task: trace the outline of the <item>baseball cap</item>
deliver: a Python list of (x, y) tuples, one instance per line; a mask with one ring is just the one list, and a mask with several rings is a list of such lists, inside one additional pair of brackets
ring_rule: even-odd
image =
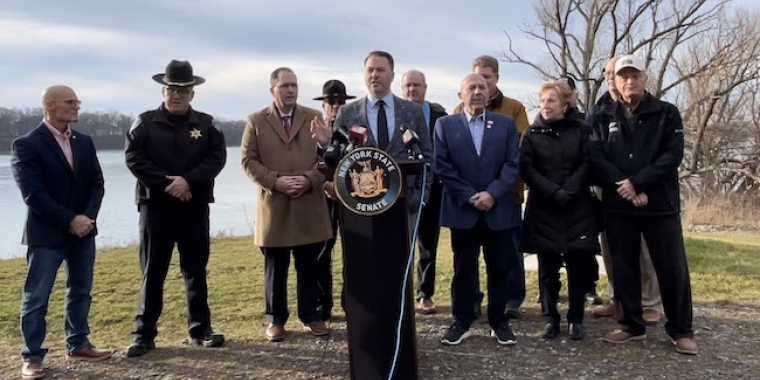
[(559, 80), (557, 81), (567, 83), (569, 87), (573, 90), (577, 89), (576, 88), (575, 80), (572, 77), (568, 76), (564, 76), (557, 79)]
[(633, 55), (623, 55), (616, 61), (614, 70), (615, 74), (619, 73), (623, 69), (629, 67), (641, 72), (645, 70), (644, 63), (637, 57)]

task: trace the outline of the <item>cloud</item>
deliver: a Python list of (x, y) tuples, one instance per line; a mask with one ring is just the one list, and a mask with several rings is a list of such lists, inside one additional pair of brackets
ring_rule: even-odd
[[(0, 45), (4, 58), (0, 65), (3, 90), (0, 94), (0, 105), (7, 107), (37, 106), (42, 88), (55, 83), (70, 84), (84, 100), (85, 110), (102, 111), (115, 109), (128, 114), (135, 114), (157, 106), (161, 101), (158, 85), (149, 78), (163, 69), (171, 59), (187, 59), (193, 64), (196, 74), (206, 77), (207, 83), (197, 89), (194, 107), (230, 119), (239, 119), (271, 102), (268, 80), (269, 74), (276, 67), (289, 66), (297, 73), (300, 85), (300, 104), (319, 107), (311, 98), (320, 94), (323, 82), (334, 77), (343, 80), (352, 94), (365, 95), (361, 62), (369, 51), (379, 49), (391, 51), (397, 62), (393, 91), (400, 95), (401, 74), (412, 66), (427, 73), (430, 99), (450, 108), (459, 103), (456, 94), (461, 77), (468, 72), (473, 57), (485, 53), (496, 54), (503, 37), (498, 18), (477, 16), (508, 13), (514, 6), (494, 1), (483, 3), (490, 8), (463, 10), (460, 1), (442, 0), (431, 6), (429, 2), (396, 0), (373, 4), (336, 0), (328, 6), (310, 1), (273, 2), (222, 0), (213, 1), (135, 0), (128, 3), (83, 0), (70, 4), (31, 0), (0, 4)], [(518, 98), (533, 85), (526, 69), (520, 68), (511, 76), (502, 75), (500, 86), (506, 94)]]

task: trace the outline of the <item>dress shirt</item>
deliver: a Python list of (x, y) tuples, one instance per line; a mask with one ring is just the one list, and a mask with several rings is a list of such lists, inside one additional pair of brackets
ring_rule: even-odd
[(423, 112), (425, 119), (427, 127), (428, 126), (430, 125), (430, 116), (431, 112), (430, 103), (426, 101), (424, 101), (422, 105)]
[(72, 133), (69, 127), (67, 126), (66, 130), (62, 133), (45, 120), (43, 122), (53, 135), (56, 141), (61, 149), (71, 168), (73, 169), (73, 156), (70, 141)]
[[(370, 129), (376, 141), (378, 136), (377, 121), (379, 110), (379, 105), (377, 104), (379, 99), (370, 94), (367, 97), (367, 116)], [(385, 102), (384, 108), (386, 114), (388, 133), (388, 141), (390, 146), (395, 128), (394, 96), (391, 92), (381, 99)]]
[(485, 120), (485, 111), (481, 112), (479, 115), (475, 116), (472, 115), (465, 110), (463, 110), (463, 113), (467, 122), (474, 146), (479, 157), (480, 155), (483, 142)]

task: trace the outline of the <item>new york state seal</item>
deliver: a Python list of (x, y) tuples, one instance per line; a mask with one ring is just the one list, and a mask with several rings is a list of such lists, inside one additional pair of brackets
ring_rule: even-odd
[(385, 212), (393, 206), (400, 196), (402, 183), (402, 174), (399, 166), (392, 157), (382, 150), (370, 147), (362, 147), (353, 150), (341, 159), (334, 174), (334, 181), (336, 193), (340, 202), (348, 209), (357, 214), (367, 216), (373, 216)]

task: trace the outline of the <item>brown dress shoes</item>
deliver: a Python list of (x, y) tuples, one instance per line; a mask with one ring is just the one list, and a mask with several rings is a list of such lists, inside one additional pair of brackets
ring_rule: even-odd
[(274, 342), (278, 342), (283, 340), (285, 336), (285, 329), (283, 324), (270, 323), (266, 331), (266, 336), (269, 341)]
[(41, 361), (31, 360), (33, 361), (27, 361), (22, 364), (21, 375), (22, 379), (28, 380), (39, 379), (45, 376), (45, 369)]
[(435, 314), (436, 312), (436, 306), (434, 301), (430, 298), (422, 298), (419, 302), (419, 308), (421, 313), (424, 314)]
[(104, 360), (110, 358), (113, 354), (113, 350), (107, 350), (99, 349), (90, 343), (87, 344), (87, 345), (77, 351), (68, 354), (69, 359), (81, 360), (86, 361), (97, 361)]

